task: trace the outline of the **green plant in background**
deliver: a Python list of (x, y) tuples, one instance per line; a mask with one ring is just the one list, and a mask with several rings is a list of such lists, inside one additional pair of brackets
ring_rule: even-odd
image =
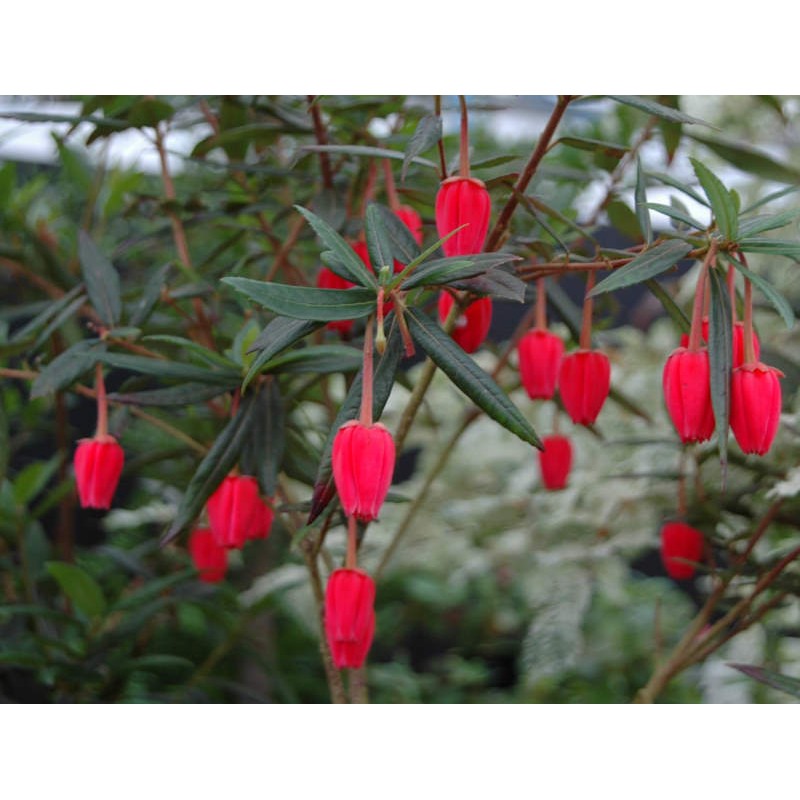
[[(747, 658), (771, 657), (768, 666), (743, 669), (757, 679), (794, 666), (790, 624), (797, 607), (797, 483), (795, 286), (797, 153), (773, 158), (706, 124), (690, 97), (552, 98), (539, 130), (508, 149), (491, 134), (492, 109), (460, 101), (459, 155), (444, 130), (441, 98), (343, 97), (79, 98), (71, 128), (57, 135), (59, 168), (36, 174), (8, 162), (0, 168), (0, 593), (0, 690), (6, 697), (65, 701), (486, 702), (610, 702), (702, 699), (715, 656), (748, 641)], [(552, 330), (573, 350), (600, 352), (611, 367), (610, 393), (595, 422), (573, 426), (570, 399), (531, 400), (519, 379), (517, 344), (530, 327), (546, 327), (545, 298)], [(361, 414), (387, 425), (401, 461), (377, 521), (347, 524), (332, 476), (331, 453), (338, 429)], [(186, 542), (226, 475), (252, 475), (274, 516), (270, 535), (229, 551), (227, 577), (220, 583), (199, 582)], [(763, 362), (782, 370), (783, 419), (766, 457), (747, 456), (728, 438), (736, 320), (755, 316)], [(718, 433), (709, 441), (682, 445), (663, 407), (661, 368), (689, 328), (693, 295), (696, 342), (706, 302), (710, 400)], [(324, 629), (326, 584), (333, 571), (356, 560), (377, 585), (375, 638), (365, 668), (338, 670)], [(91, 437), (107, 384), (108, 429), (125, 451), (125, 465), (110, 513), (78, 509), (72, 460), (77, 439)], [(689, 597), (667, 578), (654, 552), (662, 522), (678, 513), (702, 532), (706, 541)], [(477, 217), (441, 228), (440, 183), (456, 172), (465, 186), (483, 185), (493, 208), (484, 245), (452, 250)], [(159, 176), (88, 162), (76, 141), (107, 142), (133, 128), (146, 138), (159, 160)], [(536, 448), (553, 425), (571, 439), (574, 457), (566, 489), (548, 493), (536, 479)], [(462, 332), (474, 300), (488, 297), (505, 330), (470, 356)], [(645, 332), (618, 322), (625, 292), (638, 291), (665, 311)], [(176, 173), (171, 144), (177, 131), (197, 142)], [(725, 163), (757, 179), (732, 190), (722, 177)], [(796, 99), (784, 98), (774, 124), (788, 126), (798, 113)], [(403, 222), (400, 203), (421, 217), (421, 239)], [(576, 272), (590, 281), (583, 308), (574, 302)], [(749, 113), (767, 114), (763, 100), (741, 98)], [(23, 124), (47, 122), (46, 115), (15, 112)], [(320, 289), (322, 265), (342, 283)], [(628, 239), (608, 245), (607, 223)], [(456, 298), (448, 314), (440, 311), (443, 291)]]

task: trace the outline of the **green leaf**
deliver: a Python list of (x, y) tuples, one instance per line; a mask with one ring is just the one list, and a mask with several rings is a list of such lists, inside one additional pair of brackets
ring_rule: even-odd
[[(325, 152), (337, 154), (343, 154), (359, 156), (371, 158), (388, 158), (401, 160), (405, 159), (404, 153), (390, 149), (370, 146), (348, 145), (304, 145), (300, 149), (304, 151), (313, 152)], [(431, 168), (436, 170), (437, 166), (434, 162), (415, 156), (410, 159), (410, 162)]]
[(620, 200), (612, 200), (606, 208), (610, 224), (618, 231), (635, 241), (642, 239), (642, 233), (640, 221), (636, 213), (628, 207), (626, 203)]
[(652, 241), (652, 228), (647, 203), (645, 174), (642, 167), (640, 158), (637, 155), (637, 169), (635, 193), (635, 208), (640, 227), (644, 237), (645, 241), (649, 246)]
[(521, 260), (520, 258), (507, 253), (488, 253), (465, 256), (460, 256), (437, 259), (424, 263), (413, 272), (411, 276), (403, 281), (400, 287), (404, 290), (409, 290), (421, 286), (446, 284), (453, 280), (475, 277), (504, 264)]
[(29, 339), (46, 326), (48, 331), (52, 332), (48, 325), (54, 318), (58, 319), (60, 314), (65, 309), (71, 309), (76, 302), (80, 307), (86, 299), (80, 296), (84, 285), (80, 284), (52, 303), (47, 303), (42, 311), (22, 327), (15, 332), (10, 342), (24, 341)]
[(721, 483), (724, 490), (727, 476), (727, 449), (729, 432), (730, 386), (732, 366), (732, 340), (733, 336), (730, 300), (725, 280), (716, 268), (711, 268), (709, 272), (711, 291), (708, 343), (710, 370), (710, 382), (712, 406), (714, 412), (722, 472)]
[(4, 483), (6, 477), (10, 454), (9, 441), (9, 432), (8, 417), (4, 405), (4, 395), (0, 391), (0, 486)]
[(145, 322), (153, 310), (161, 295), (163, 289), (166, 285), (172, 264), (168, 263), (156, 269), (145, 284), (141, 294), (130, 313), (130, 323), (134, 326), (138, 326)]
[(442, 124), (441, 117), (437, 115), (426, 115), (420, 119), (408, 143), (403, 159), (400, 178), (401, 182), (405, 181), (406, 176), (409, 165), (419, 156), (438, 143), (442, 136)]
[(800, 680), (760, 667), (748, 665), (729, 663), (728, 666), (737, 670), (755, 680), (770, 687), (786, 693), (796, 698), (800, 698)]
[(309, 210), (297, 205), (295, 207), (308, 221), (325, 246), (329, 249), (330, 254), (326, 261), (329, 267), (338, 275), (360, 286), (377, 288), (377, 282), (374, 274), (370, 272), (353, 249), (329, 224)]
[(523, 303), (525, 299), (526, 289), (526, 284), (513, 274), (502, 267), (498, 267), (476, 277), (456, 280), (451, 279), (448, 285), (454, 288), (500, 299)]
[(229, 152), (233, 158), (245, 158), (248, 145), (269, 145), (274, 143), (284, 130), (284, 126), (273, 123), (254, 123), (232, 128), (210, 136), (197, 143), (192, 151), (191, 156), (197, 158), (202, 158), (215, 149), (220, 148)]
[(96, 359), (110, 366), (142, 374), (152, 375), (157, 377), (182, 381), (194, 381), (202, 383), (211, 383), (233, 389), (239, 382), (241, 376), (237, 370), (209, 369), (179, 362), (120, 353), (103, 352), (97, 355)]
[(59, 467), (61, 459), (61, 455), (57, 454), (48, 461), (36, 461), (25, 466), (16, 476), (13, 481), (13, 490), (15, 502), (19, 506), (26, 506), (45, 488)]
[(800, 217), (800, 209), (791, 209), (781, 213), (765, 215), (760, 215), (750, 218), (740, 218), (739, 229), (739, 236), (743, 238), (748, 237), (771, 230), (778, 229), (784, 227)]
[(743, 144), (719, 137), (713, 138), (706, 137), (696, 134), (689, 134), (690, 138), (706, 146), (723, 159), (744, 171), (770, 181), (795, 185), (800, 184), (800, 171), (788, 165), (777, 162), (768, 156)]
[[(394, 212), (381, 204), (373, 203), (369, 207), (381, 221), (383, 235), (387, 238), (393, 258), (405, 265), (420, 257), (420, 248), (407, 226), (403, 222)], [(373, 258), (372, 264), (376, 263)]]
[(110, 261), (103, 255), (85, 232), (81, 230), (79, 234), (79, 258), (84, 279), (91, 304), (102, 320), (107, 326), (112, 327), (119, 323), (121, 312), (120, 285), (118, 273)]
[(486, 373), (437, 324), (425, 315), (409, 310), (407, 314), (409, 329), (414, 340), (462, 392), (493, 419), (524, 441), (540, 449), (542, 445), (534, 429), (490, 376)]
[(272, 320), (252, 344), (248, 352), (260, 351), (258, 355), (250, 365), (246, 376), (242, 384), (242, 391), (244, 391), (252, 380), (271, 359), (321, 326), (321, 322), (300, 320), (279, 316)]
[[(682, 135), (682, 125), (678, 122), (673, 122), (663, 119), (659, 119), (659, 127), (666, 152), (667, 158), (667, 164), (671, 164), (680, 142)], [(658, 100), (661, 104), (674, 109), (679, 110), (679, 96), (661, 96)]]
[(86, 572), (76, 565), (59, 562), (47, 562), (46, 567), (51, 576), (56, 580), (60, 587), (77, 609), (91, 619), (102, 615), (106, 607), (106, 602), (102, 590), (96, 581)]
[(237, 413), (227, 424), (217, 437), (208, 453), (203, 458), (185, 491), (178, 508), (175, 518), (161, 540), (161, 546), (165, 545), (187, 530), (199, 515), (209, 497), (236, 464), (252, 432), (257, 406), (254, 395), (250, 394), (243, 399)]
[(300, 348), (275, 358), (265, 364), (262, 371), (272, 373), (317, 373), (322, 374), (340, 372), (350, 372), (358, 370), (362, 363), (362, 350), (339, 344), (325, 344)]
[(77, 342), (58, 356), (42, 369), (32, 384), (30, 397), (34, 399), (60, 390), (68, 386), (88, 371), (93, 368), (105, 348), (105, 344), (97, 339), (88, 339)]
[(649, 177), (653, 178), (680, 191), (706, 207), (710, 207), (708, 200), (689, 186), (679, 181), (669, 174), (656, 172), (647, 172)]
[(738, 226), (737, 208), (731, 193), (714, 173), (698, 160), (690, 158), (696, 175), (710, 203), (717, 226), (725, 241), (736, 241)]
[(596, 296), (602, 293), (615, 290), (642, 282), (654, 277), (672, 267), (682, 259), (693, 249), (691, 244), (678, 240), (667, 240), (643, 252), (626, 265), (616, 270), (593, 288), (588, 296)]
[(109, 393), (109, 399), (118, 403), (134, 405), (157, 406), (184, 406), (204, 402), (228, 391), (228, 387), (203, 383), (190, 382), (173, 386), (150, 390), (128, 393)]
[(735, 267), (735, 268), (750, 280), (752, 284), (760, 290), (770, 302), (782, 318), (788, 329), (790, 329), (794, 326), (795, 316), (792, 306), (780, 292), (761, 276), (753, 272), (736, 259), (730, 258), (728, 259)]
[(143, 97), (131, 106), (128, 111), (126, 118), (130, 125), (137, 128), (148, 127), (155, 128), (159, 122), (170, 118), (174, 113), (173, 107), (168, 103), (161, 99), (153, 97)]
[(259, 389), (256, 401), (257, 407), (255, 411), (253, 428), (240, 460), (242, 469), (248, 474), (256, 476), (262, 491), (268, 497), (273, 497), (276, 491), (278, 475), (282, 463), (285, 446), (285, 412), (277, 380), (269, 380)]
[(566, 136), (558, 139), (552, 144), (562, 144), (568, 147), (598, 153), (616, 160), (620, 159), (631, 149), (625, 146), (593, 139), (573, 136)]
[(661, 303), (665, 310), (675, 323), (679, 331), (688, 334), (692, 323), (680, 307), (676, 304), (672, 298), (655, 279), (649, 279), (644, 283)]
[(618, 102), (638, 109), (648, 114), (670, 122), (692, 124), (698, 124), (713, 127), (710, 123), (684, 113), (678, 110), (641, 96), (619, 96), (609, 95), (610, 98)]
[[(704, 230), (706, 226), (692, 217), (686, 211), (684, 207), (673, 205), (668, 206), (663, 204), (655, 203), (648, 203), (647, 207), (663, 214), (686, 225), (693, 230)], [(676, 198), (671, 198), (674, 202)]]
[(387, 267), (389, 276), (393, 274), (394, 261), (393, 250), (384, 222), (384, 217), (377, 209), (375, 203), (370, 203), (367, 208), (365, 218), (366, 239), (371, 263), (377, 275), (383, 267)]
[(738, 243), (740, 250), (744, 252), (769, 254), (770, 255), (780, 255), (788, 257), (796, 261), (800, 259), (800, 243), (796, 240), (784, 240), (756, 237), (741, 239)]
[(745, 214), (749, 213), (769, 203), (800, 190), (800, 186), (792, 186), (773, 192), (758, 199), (748, 206), (742, 213)]
[(356, 319), (367, 316), (376, 309), (376, 293), (369, 289), (357, 288), (342, 290), (313, 288), (283, 284), (264, 282), (240, 277), (225, 277), (222, 281), (258, 304), (278, 314), (297, 319), (325, 322), (330, 321)]
[(230, 359), (188, 338), (167, 334), (154, 334), (143, 337), (143, 342), (161, 342), (175, 345), (186, 349), (204, 363), (210, 366), (216, 366), (232, 372), (238, 370), (238, 365)]

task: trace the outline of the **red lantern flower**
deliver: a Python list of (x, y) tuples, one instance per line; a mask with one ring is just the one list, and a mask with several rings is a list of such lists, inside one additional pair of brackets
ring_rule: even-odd
[(334, 663), (338, 669), (347, 668), (356, 669), (362, 667), (374, 637), (375, 621), (374, 603), (375, 595), (375, 584), (370, 576), (358, 569), (337, 569), (331, 574), (326, 589), (324, 623), (327, 640), (331, 649)]
[(435, 214), (438, 234), (440, 238), (465, 224), (467, 225), (442, 244), (444, 252), (447, 257), (480, 253), (483, 248), (488, 229), (491, 210), (490, 195), (483, 182), (477, 179), (464, 177), (451, 177), (442, 182), (436, 197)]
[[(741, 366), (744, 362), (744, 323), (741, 321), (736, 321), (733, 327), (732, 352), (732, 364), (733, 368)], [(708, 317), (703, 317), (701, 329), (703, 342), (707, 343), (708, 339), (709, 325), (709, 321)], [(755, 359), (758, 360), (760, 353), (760, 343), (757, 335), (753, 331), (753, 339), (755, 355)], [(680, 347), (688, 347), (689, 338), (688, 334), (681, 334)]]
[(763, 456), (770, 448), (778, 428), (782, 402), (782, 395), (779, 379), (783, 373), (760, 362), (743, 365), (732, 372), (731, 387), (730, 424), (737, 442), (744, 453), (753, 453)]
[(686, 561), (699, 562), (702, 556), (703, 548), (703, 533), (683, 522), (670, 522), (664, 524), (661, 530), (661, 553), (662, 561), (669, 576), (674, 579), (683, 580), (691, 578), (695, 572), (695, 566)]
[(708, 351), (704, 348), (694, 352), (680, 346), (669, 356), (665, 364), (662, 376), (662, 384), (666, 406), (670, 417), (683, 443), (707, 441), (714, 432), (715, 424), (710, 391), (710, 371)]
[(542, 480), (545, 488), (549, 490), (559, 490), (565, 488), (572, 463), (572, 447), (569, 439), (561, 435), (552, 435), (543, 438), (542, 442), (544, 449), (538, 453)]
[(256, 508), (251, 529), (247, 539), (266, 539), (270, 533), (274, 518), (274, 512), (271, 506), (259, 498)]
[(519, 367), (522, 383), (531, 399), (551, 399), (555, 391), (564, 348), (562, 340), (554, 334), (544, 329), (535, 329), (527, 332), (521, 339), (518, 345)]
[(608, 395), (610, 387), (610, 363), (608, 357), (602, 352), (591, 350), (579, 349), (563, 358), (559, 374), (558, 385), (563, 404), (574, 423), (586, 425), (594, 423)]
[(83, 508), (109, 509), (124, 465), (124, 451), (113, 436), (106, 434), (90, 439), (80, 439), (74, 455), (74, 464), (76, 480), (80, 503)]
[[(328, 289), (346, 289), (354, 287), (355, 284), (341, 277), (326, 267), (322, 267), (318, 273), (316, 283), (317, 288)], [(352, 330), (354, 324), (353, 320), (336, 320), (326, 323), (326, 328), (339, 332), (342, 335), (349, 335)]]
[[(486, 297), (476, 300), (467, 306), (457, 320), (451, 335), (454, 340), (467, 353), (475, 352), (485, 340), (491, 324), (492, 314), (492, 298)], [(449, 292), (443, 291), (439, 294), (438, 307), (438, 315), (441, 324), (445, 322), (455, 301)]]
[(229, 475), (222, 482), (213, 494), (208, 498), (207, 509), (211, 529), (219, 545), (228, 548), (241, 548), (258, 524), (261, 500), (260, 501), (258, 483), (254, 477), (248, 476)]
[(390, 487), (395, 463), (395, 447), (391, 433), (380, 423), (365, 425), (353, 420), (342, 425), (334, 439), (332, 451), (332, 468), (335, 483), (345, 514), (366, 522), (376, 519)]
[(422, 220), (418, 212), (408, 205), (402, 205), (394, 211), (396, 216), (403, 222), (410, 231), (417, 244), (421, 246), (423, 241)]
[(189, 550), (193, 563), (198, 570), (200, 580), (209, 583), (215, 583), (223, 580), (227, 569), (227, 550), (218, 544), (212, 530), (205, 528), (199, 528), (192, 531), (189, 541)]

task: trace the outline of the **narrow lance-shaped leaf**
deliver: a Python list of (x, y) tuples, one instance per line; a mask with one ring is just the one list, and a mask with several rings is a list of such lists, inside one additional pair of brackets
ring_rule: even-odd
[(106, 606), (105, 598), (99, 585), (88, 573), (75, 565), (59, 562), (48, 562), (45, 567), (77, 609), (90, 618), (94, 618), (103, 614)]
[(735, 241), (738, 231), (738, 214), (736, 204), (731, 193), (714, 173), (698, 160), (690, 159), (697, 177), (711, 205), (718, 229), (726, 241)]
[(162, 547), (184, 532), (192, 525), (210, 496), (236, 464), (251, 433), (255, 417), (254, 411), (257, 407), (254, 395), (248, 395), (242, 401), (236, 414), (219, 434), (211, 448), (202, 460), (184, 493), (174, 520), (161, 540)]
[(120, 392), (108, 394), (109, 400), (118, 403), (134, 405), (157, 406), (185, 406), (204, 402), (228, 391), (228, 387), (206, 383), (190, 382), (178, 385), (136, 392)]
[(125, 353), (102, 352), (97, 354), (96, 359), (110, 366), (167, 379), (186, 381), (196, 381), (202, 383), (211, 383), (232, 388), (238, 383), (239, 375), (237, 371), (229, 369), (214, 369), (167, 360), (133, 355)]
[(355, 319), (367, 316), (376, 309), (376, 293), (369, 289), (357, 288), (341, 290), (335, 289), (322, 289), (266, 282), (240, 277), (224, 277), (222, 281), (261, 306), (283, 316), (299, 319), (325, 322), (329, 321)]
[(791, 305), (784, 296), (767, 281), (762, 277), (749, 269), (736, 259), (730, 258), (729, 261), (761, 291), (770, 302), (782, 318), (788, 329), (793, 327), (795, 320), (795, 315)]
[(680, 240), (667, 240), (645, 251), (636, 257), (628, 264), (616, 270), (594, 287), (588, 296), (593, 296), (643, 282), (660, 274), (674, 266), (693, 249), (691, 244)]
[(412, 161), (432, 147), (442, 138), (442, 121), (439, 115), (427, 115), (421, 118), (407, 145), (403, 160), (400, 179), (404, 183), (408, 167)]
[(420, 256), (420, 248), (407, 226), (395, 213), (388, 208), (378, 203), (374, 203), (369, 205), (375, 215), (381, 220), (383, 231), (388, 241), (393, 257), (398, 260), (401, 264), (406, 265)]
[(83, 275), (90, 301), (95, 310), (106, 325), (110, 327), (119, 323), (121, 312), (120, 283), (118, 274), (112, 263), (101, 253), (94, 243), (84, 231), (79, 232), (79, 258)]
[(105, 348), (105, 344), (97, 339), (89, 339), (77, 342), (58, 356), (51, 362), (43, 368), (31, 385), (31, 398), (41, 397), (64, 388), (68, 386), (92, 368)]
[(722, 471), (721, 482), (724, 490), (727, 477), (727, 452), (729, 429), (730, 401), (730, 385), (732, 365), (732, 322), (729, 296), (725, 281), (716, 268), (711, 268), (709, 273), (711, 292), (708, 341), (711, 397), (717, 431), (720, 460)]
[(285, 447), (285, 437), (284, 433), (285, 419), (283, 403), (277, 381), (272, 378), (259, 388), (255, 401), (257, 406), (254, 412), (254, 422), (251, 434), (245, 446), (240, 462), (243, 471), (256, 477), (262, 490), (267, 497), (274, 496)]
[(535, 431), (522, 414), (489, 375), (485, 372), (439, 326), (424, 314), (409, 311), (407, 317), (410, 331), (414, 340), (449, 378), (460, 389), (480, 408), (504, 427), (524, 441), (540, 449), (542, 445)]
[(637, 171), (635, 193), (635, 208), (640, 227), (645, 240), (648, 245), (652, 242), (652, 229), (650, 216), (647, 203), (645, 175), (640, 158), (637, 157)]
[(707, 137), (696, 134), (690, 134), (690, 138), (705, 145), (719, 156), (743, 171), (756, 175), (767, 180), (790, 184), (800, 183), (800, 170), (774, 160), (767, 155), (740, 143), (724, 139)]
[(786, 256), (796, 261), (800, 261), (800, 241), (794, 240), (784, 240), (756, 237), (742, 238), (739, 242), (739, 249), (744, 252)]
[(365, 218), (366, 240), (371, 262), (378, 275), (383, 267), (388, 267), (389, 276), (393, 273), (394, 257), (390, 239), (384, 223), (384, 219), (373, 203), (367, 207)]
[(405, 291), (424, 285), (439, 285), (448, 283), (453, 280), (468, 278), (477, 276), (502, 265), (521, 260), (520, 258), (507, 253), (487, 253), (480, 254), (450, 257), (425, 262), (408, 278), (402, 282), (401, 287)]
[(671, 198), (672, 204), (668, 206), (663, 204), (655, 203), (647, 203), (647, 208), (656, 211), (682, 223), (690, 229), (700, 231), (705, 229), (705, 225), (692, 217), (681, 204), (681, 207), (675, 204), (675, 198)]
[(800, 698), (800, 680), (760, 667), (749, 665), (729, 663), (728, 666), (740, 672), (757, 681), (770, 687), (786, 693), (796, 698)]
[(713, 127), (709, 123), (680, 111), (644, 97), (638, 96), (620, 96), (610, 95), (611, 99), (626, 105), (628, 105), (649, 114), (671, 122), (704, 125), (708, 127)]

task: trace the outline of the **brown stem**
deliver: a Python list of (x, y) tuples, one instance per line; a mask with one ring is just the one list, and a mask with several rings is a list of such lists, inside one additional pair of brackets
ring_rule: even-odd
[(95, 369), (95, 383), (97, 399), (97, 421), (96, 438), (104, 437), (108, 435), (108, 403), (104, 381), (102, 364), (98, 362)]
[(587, 277), (587, 285), (586, 294), (583, 307), (582, 324), (580, 335), (579, 344), (580, 349), (585, 350), (591, 349), (592, 322), (593, 312), (593, 298), (589, 295), (595, 284), (595, 279), (596, 275), (594, 271), (589, 271)]
[(468, 114), (466, 101), (464, 96), (460, 94), (459, 101), (461, 114), (460, 135), (460, 151), (459, 174), (462, 178), (470, 178), (469, 157), (469, 139)]
[(396, 212), (400, 209), (400, 203), (395, 184), (391, 164), (389, 159), (384, 159), (383, 163), (385, 182), (385, 186), (390, 209)]
[(519, 202), (519, 196), (524, 192), (534, 175), (542, 159), (546, 153), (551, 139), (569, 104), (574, 98), (570, 96), (560, 96), (552, 113), (525, 168), (518, 178), (511, 196), (502, 210), (494, 227), (489, 236), (484, 249), (487, 253), (496, 250), (499, 246), (503, 235), (510, 223), (511, 218)]
[[(316, 139), (319, 145), (324, 146), (328, 144), (327, 132), (321, 114), (319, 101), (313, 95), (308, 95), (309, 111), (311, 115)], [(329, 156), (327, 152), (319, 152), (320, 165), (323, 183), (326, 189), (333, 189), (333, 176), (331, 168)]]
[[(440, 137), (437, 143), (440, 165), (440, 180), (444, 181), (447, 177), (447, 172), (446, 157), (442, 138)], [(434, 100), (435, 110), (435, 115), (439, 118), (441, 118), (441, 95), (436, 95)]]
[(535, 313), (535, 329), (544, 331), (547, 327), (546, 312), (546, 300), (545, 279), (539, 276), (536, 281), (537, 291)]
[(371, 314), (366, 324), (364, 337), (362, 380), (362, 392), (360, 414), (360, 421), (362, 425), (368, 427), (372, 425), (373, 419), (373, 318)]

